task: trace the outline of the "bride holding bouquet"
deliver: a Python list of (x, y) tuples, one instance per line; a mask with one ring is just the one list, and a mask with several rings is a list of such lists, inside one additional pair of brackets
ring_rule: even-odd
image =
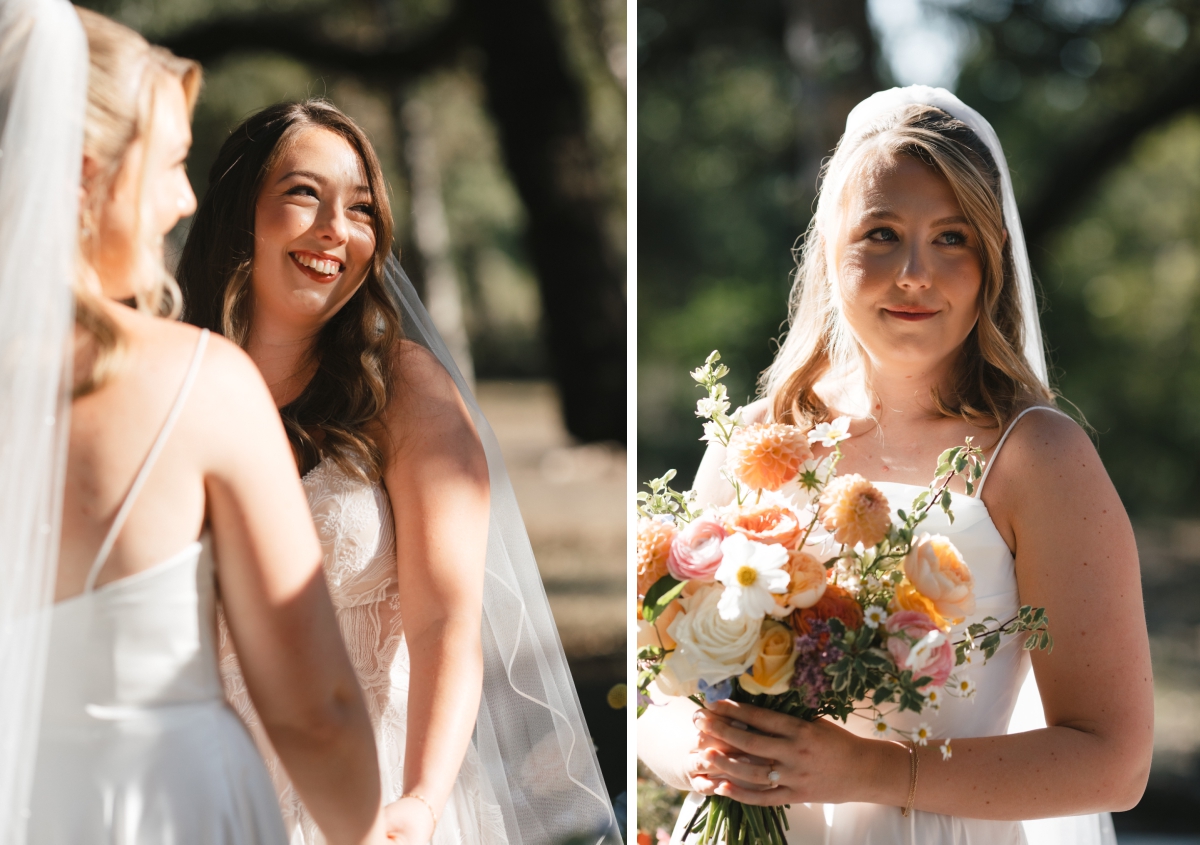
[[(762, 561), (716, 570), (717, 586), (687, 587), (666, 610), (651, 582), (668, 572), (683, 581), (708, 548), (701, 519), (678, 532), (669, 516), (644, 521), (639, 537), (639, 589), (658, 641), (685, 657), (738, 638), (718, 630), (753, 584), (764, 588), (763, 614), (778, 616), (770, 601), (792, 602), (796, 651), (810, 638), (802, 620), (819, 617), (830, 630), (878, 628), (883, 642), (964, 650), (958, 696), (941, 694), (951, 667), (892, 651), (895, 662), (924, 672), (921, 705), (874, 718), (880, 697), (852, 709), (843, 725), (826, 717), (810, 720), (726, 698), (729, 693), (663, 666), (639, 722), (638, 756), (668, 784), (689, 791), (672, 842), (717, 838), (692, 824), (718, 796), (742, 807), (788, 807), (786, 842), (864, 844), (1116, 843), (1108, 812), (1133, 807), (1146, 787), (1152, 744), (1153, 710), (1150, 661), (1135, 542), (1125, 511), (1085, 431), (1055, 408), (1043, 351), (1031, 273), (1003, 151), (989, 123), (947, 91), (915, 86), (879, 93), (855, 107), (827, 171), (800, 258), (787, 338), (762, 381), (762, 399), (727, 418), (710, 361), (696, 376), (711, 392), (699, 414), (736, 424), (733, 436), (707, 425), (709, 448), (690, 496), (677, 499), (687, 517), (698, 506), (726, 521), (726, 531), (751, 537), (763, 527), (733, 525), (746, 508), (739, 480), (795, 448), (787, 485), (752, 482), (782, 508), (806, 513), (806, 491), (824, 490), (809, 510), (835, 538), (842, 552), (814, 551), (830, 571), (825, 591), (846, 607), (828, 609), (819, 568), (814, 595), (796, 592), (812, 574), (793, 563), (790, 582)], [(894, 545), (911, 514), (934, 471), (950, 494), (920, 522), (932, 538), (907, 537), (903, 573), (896, 568), (894, 588), (852, 586), (892, 596), (867, 619), (845, 599), (845, 559), (869, 563), (878, 549), (842, 527), (878, 525)], [(743, 694), (792, 689), (808, 695), (824, 680), (798, 669), (781, 683), (775, 653), (789, 643), (766, 643), (769, 618), (738, 670)], [(1006, 634), (971, 653), (970, 639), (997, 622), (1025, 616), (1030, 606), (1044, 609), (1055, 645)], [(936, 623), (938, 631), (901, 631), (916, 607)], [(983, 452), (964, 446), (948, 476), (938, 457), (970, 438)], [(791, 560), (808, 559), (805, 533), (799, 543), (750, 546), (794, 549)], [(794, 441), (806, 429), (812, 446), (772, 441), (770, 431)], [(725, 556), (744, 553), (732, 536), (720, 543)], [(834, 462), (837, 481), (820, 474)]]

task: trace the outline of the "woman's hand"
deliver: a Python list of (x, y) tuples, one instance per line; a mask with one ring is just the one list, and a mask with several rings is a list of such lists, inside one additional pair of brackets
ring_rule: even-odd
[[(839, 803), (858, 800), (902, 806), (907, 797), (908, 775), (908, 751), (898, 744), (859, 737), (828, 720), (808, 721), (750, 705), (720, 700), (694, 717), (701, 733), (702, 776), (694, 778), (696, 792), (727, 797), (746, 804), (773, 806), (794, 803)], [(771, 781), (770, 772), (777, 772), (778, 780)]]
[(389, 842), (405, 845), (426, 845), (432, 838), (435, 826), (431, 812), (422, 802), (414, 798), (401, 798), (386, 806), (383, 811)]

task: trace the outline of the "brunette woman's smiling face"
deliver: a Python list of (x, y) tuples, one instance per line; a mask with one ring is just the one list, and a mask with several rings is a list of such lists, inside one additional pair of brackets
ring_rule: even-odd
[(842, 311), (851, 330), (876, 367), (928, 371), (953, 359), (976, 323), (983, 268), (978, 235), (966, 219), (948, 181), (928, 165), (909, 156), (876, 156), (845, 189), (840, 229), (832, 240), (829, 258), (835, 270)]
[(261, 326), (264, 320), (305, 333), (315, 332), (349, 300), (362, 284), (371, 265), (375, 249), (375, 208), (363, 163), (354, 147), (341, 135), (324, 128), (306, 128), (295, 137), (265, 179), (255, 207), (255, 246), (251, 282), (254, 299), (254, 322)]

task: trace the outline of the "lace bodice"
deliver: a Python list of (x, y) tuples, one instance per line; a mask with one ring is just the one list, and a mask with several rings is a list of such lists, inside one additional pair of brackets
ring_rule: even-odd
[[(403, 768), (410, 671), (409, 656), (404, 640), (398, 592), (395, 528), (390, 498), (380, 482), (369, 483), (326, 458), (302, 478), (323, 553), (324, 572), (346, 648), (362, 688), (375, 732), (385, 804), (395, 800), (403, 793)], [(263, 730), (250, 700), (223, 623), (221, 627), (221, 674), (227, 697), (252, 732), (268, 763), (293, 845), (316, 845), (325, 841), (289, 781)], [(480, 798), (478, 757), (472, 744), (433, 838), (435, 845), (507, 842), (499, 808)]]

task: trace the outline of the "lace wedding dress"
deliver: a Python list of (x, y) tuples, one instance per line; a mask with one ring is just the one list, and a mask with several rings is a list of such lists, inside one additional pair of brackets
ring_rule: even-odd
[(130, 489), (91, 568), (83, 593), (54, 604), (27, 840), (32, 845), (263, 845), (287, 841), (279, 811), (262, 759), (224, 697), (217, 666), (215, 575), (207, 535), (147, 570), (95, 587), (96, 578), (187, 397), (205, 347), (207, 332), (202, 332), (193, 361), (173, 408)]
[[(1024, 822), (986, 820), (943, 815), (915, 810), (905, 819), (895, 806), (861, 803), (793, 805), (789, 811), (788, 845), (1117, 845), (1109, 813)], [(918, 714), (907, 711), (887, 716), (892, 727), (909, 732), (925, 721), (934, 735), (931, 748), (938, 740), (1001, 735), (1046, 727), (1028, 653), (1016, 637), (1007, 639), (989, 661), (958, 670), (973, 680), (977, 688), (972, 698), (945, 697), (938, 712)], [(954, 523), (939, 509), (933, 508), (921, 529), (949, 537), (968, 563), (975, 581), (976, 612), (952, 630), (951, 639), (957, 639), (966, 626), (990, 616), (1003, 621), (1016, 615), (1020, 603), (1013, 557), (980, 496), (987, 479), (986, 470), (975, 496), (954, 496)], [(899, 483), (874, 481), (893, 509), (906, 508), (925, 487)], [(694, 792), (686, 798), (671, 842), (683, 843), (682, 833), (703, 799)], [(852, 715), (845, 727), (862, 736), (875, 736), (872, 720)], [(1054, 409), (1035, 405), (1015, 417), (988, 460), (989, 471), (1014, 424), (1034, 409), (1059, 413)], [(939, 765), (935, 754), (922, 767)], [(797, 492), (785, 486), (783, 493)]]
[[(380, 483), (368, 484), (327, 458), (305, 475), (303, 482), (323, 550), (325, 575), (348, 652), (365, 695), (379, 751), (384, 803), (391, 803), (402, 795), (410, 665), (399, 608), (394, 524), (389, 497)], [(433, 845), (501, 845), (508, 842), (500, 807), (487, 798), (474, 742), (469, 747), (451, 795), (441, 813), (432, 841)], [(281, 768), (250, 701), (223, 623), (221, 674), (229, 700), (247, 724), (266, 758), (293, 845), (315, 845), (325, 841)]]

